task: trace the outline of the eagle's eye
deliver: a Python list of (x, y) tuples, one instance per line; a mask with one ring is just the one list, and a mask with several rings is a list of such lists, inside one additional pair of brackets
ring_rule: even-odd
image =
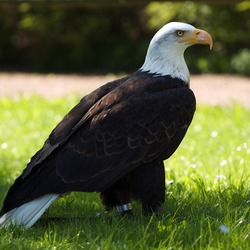
[(182, 37), (184, 35), (184, 31), (180, 30), (178, 30), (177, 29), (176, 34), (178, 37)]

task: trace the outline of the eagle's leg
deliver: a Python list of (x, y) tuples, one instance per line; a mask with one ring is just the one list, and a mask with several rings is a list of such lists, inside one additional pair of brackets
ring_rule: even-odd
[(112, 210), (116, 206), (118, 211), (119, 212), (123, 214), (130, 213), (132, 208), (130, 202), (131, 201), (129, 187), (127, 184), (125, 179), (120, 179), (120, 180), (106, 190), (101, 193), (100, 196), (102, 202), (105, 207), (105, 210), (108, 211)]
[(129, 174), (129, 178), (131, 186), (131, 192), (134, 198), (141, 200), (142, 206), (143, 214), (146, 215), (162, 210), (162, 206), (165, 200), (165, 172), (164, 165), (162, 161), (158, 161), (156, 162), (146, 163), (142, 165), (138, 168)]

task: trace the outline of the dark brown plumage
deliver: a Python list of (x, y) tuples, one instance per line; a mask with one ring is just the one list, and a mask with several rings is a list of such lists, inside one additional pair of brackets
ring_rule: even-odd
[[(195, 98), (193, 93), (182, 80), (172, 79), (168, 76), (160, 77), (138, 71), (130, 76), (108, 83), (82, 99), (79, 104), (68, 113), (52, 132), (42, 149), (33, 157), (27, 167), (11, 188), (6, 198), (1, 214), (5, 213), (12, 209), (38, 197), (51, 193), (61, 194), (71, 191), (96, 192), (104, 192), (103, 196), (108, 195), (107, 189), (111, 189), (114, 184), (122, 178), (126, 180), (126, 175), (130, 173), (135, 180), (132, 186), (139, 185), (146, 189), (152, 182), (147, 180), (150, 176), (159, 171), (157, 167), (162, 169), (161, 175), (165, 176), (161, 161), (170, 157), (179, 145), (185, 134), (194, 114), (195, 106)], [(116, 202), (112, 202), (112, 206), (124, 204), (122, 190)], [(165, 178), (157, 178), (153, 180), (160, 187), (165, 187)], [(149, 169), (146, 177), (140, 176), (144, 166)], [(139, 196), (133, 193), (134, 187), (130, 191), (132, 196)], [(150, 189), (146, 195), (143, 191), (141, 196), (150, 195)], [(141, 171), (134, 171), (139, 167)], [(128, 177), (126, 183), (131, 182)], [(109, 208), (109, 204), (104, 204)], [(164, 192), (164, 188), (160, 189)], [(144, 197), (136, 197), (141, 199)]]

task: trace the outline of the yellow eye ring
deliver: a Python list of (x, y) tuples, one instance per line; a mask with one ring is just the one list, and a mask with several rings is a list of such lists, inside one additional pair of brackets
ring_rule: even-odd
[(184, 31), (180, 30), (178, 30), (177, 32), (176, 30), (176, 34), (179, 38), (180, 37), (184, 35)]

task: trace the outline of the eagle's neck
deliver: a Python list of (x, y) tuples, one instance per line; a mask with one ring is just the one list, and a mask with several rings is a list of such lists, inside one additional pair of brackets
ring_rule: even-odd
[(178, 48), (170, 48), (172, 47), (162, 49), (153, 45), (151, 45), (148, 50), (145, 61), (143, 65), (140, 70), (146, 72), (152, 73), (153, 74), (160, 75), (164, 76), (169, 75), (173, 78), (178, 78), (189, 84), (189, 71), (186, 64), (184, 57), (184, 53), (185, 49)]

